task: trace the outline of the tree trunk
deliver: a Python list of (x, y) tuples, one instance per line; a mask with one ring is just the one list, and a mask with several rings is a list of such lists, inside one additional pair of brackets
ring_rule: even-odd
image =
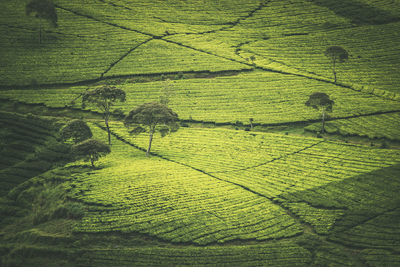
[(154, 132), (154, 129), (150, 128), (149, 144), (148, 148), (146, 152), (146, 156), (148, 157), (150, 153), (152, 141)]
[(106, 115), (105, 119), (105, 123), (108, 135), (108, 143), (111, 147), (111, 135), (108, 121), (108, 117)]
[(334, 82), (335, 84), (337, 82), (336, 71), (336, 58), (334, 58), (333, 61), (333, 68)]
[(323, 109), (322, 114), (322, 126), (321, 133), (324, 133), (325, 131), (325, 111), (326, 113), (325, 109)]
[(90, 156), (90, 159), (92, 168), (96, 167), (94, 165), (94, 160), (92, 156)]

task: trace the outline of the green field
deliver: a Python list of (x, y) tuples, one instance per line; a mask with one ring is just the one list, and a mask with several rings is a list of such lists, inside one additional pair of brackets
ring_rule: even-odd
[[(51, 27), (48, 22), (25, 14), (25, 6), (30, 0), (2, 0), (0, 4), (0, 179), (0, 266), (400, 266), (400, 180), (400, 96), (399, 92), (400, 76), (400, 1), (352, 0), (347, 1), (319, 0), (189, 0), (100, 0), (80, 1), (54, 0), (58, 27)], [(95, 139), (107, 142), (107, 132), (100, 108), (93, 105), (81, 106), (82, 95), (105, 84), (125, 90), (127, 101), (115, 103), (111, 111), (111, 153), (99, 159), (93, 168), (87, 161), (76, 158), (72, 140), (63, 141), (59, 132), (71, 119), (86, 120)], [(140, 104), (165, 101), (179, 117), (179, 130), (163, 137), (155, 133), (150, 155), (146, 157), (150, 133), (133, 134), (124, 126), (123, 117)], [(320, 112), (304, 104), (314, 92), (325, 92), (334, 102), (323, 133)], [(333, 80), (332, 65), (323, 52), (330, 46), (342, 46), (349, 54), (348, 61), (337, 64), (337, 83)], [(39, 44), (39, 27), (43, 29)]]

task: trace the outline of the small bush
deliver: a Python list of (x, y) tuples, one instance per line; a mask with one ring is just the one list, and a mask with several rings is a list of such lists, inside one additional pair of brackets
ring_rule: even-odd
[(235, 123), (235, 126), (239, 126), (237, 127), (243, 126), (243, 123), (242, 122), (237, 120)]
[(68, 202), (60, 205), (55, 209), (52, 215), (52, 218), (58, 218), (75, 219), (79, 219), (83, 217), (85, 209), (84, 205), (80, 203), (76, 202)]

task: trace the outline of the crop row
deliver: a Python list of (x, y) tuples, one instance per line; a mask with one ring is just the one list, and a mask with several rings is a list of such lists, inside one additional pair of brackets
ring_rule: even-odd
[[(335, 102), (332, 113), (328, 115), (338, 117), (386, 111), (398, 110), (400, 106), (398, 102), (385, 99), (361, 92), (354, 91), (330, 84), (325, 84), (311, 79), (274, 73), (258, 72), (243, 73), (236, 76), (207, 79), (193, 79), (169, 81), (161, 81), (145, 83), (126, 83), (118, 86), (127, 92), (127, 102), (118, 104), (114, 107), (121, 109), (126, 114), (134, 107), (147, 102), (158, 101), (166, 90), (170, 101), (169, 106), (178, 113), (181, 119), (190, 119), (202, 121), (229, 122), (234, 123), (238, 121), (248, 125), (250, 117), (254, 119), (254, 123), (280, 123), (319, 119), (320, 115), (316, 110), (305, 106), (308, 96), (314, 92), (326, 92)], [(67, 105), (83, 91), (90, 88), (81, 86), (67, 89), (0, 90), (0, 98), (7, 98), (28, 103), (43, 103), (50, 107), (62, 107)], [(78, 99), (75, 107), (80, 108)]]
[(231, 1), (210, 1), (196, 0), (188, 2), (175, 2), (172, 4), (161, 0), (153, 1), (148, 0), (142, 1), (129, 1), (115, 0), (110, 3), (106, 1), (93, 0), (87, 1), (87, 5), (82, 5), (79, 0), (68, 1), (64, 0), (54, 1), (61, 6), (92, 17), (105, 22), (155, 35), (182, 33), (195, 33), (219, 29), (236, 20), (247, 15), (248, 13), (257, 8), (261, 1), (251, 1), (253, 2), (239, 0)]
[(224, 266), (228, 265), (239, 266), (261, 266), (265, 265), (280, 266), (309, 266), (311, 254), (303, 248), (291, 242), (282, 242), (271, 244), (261, 245), (218, 247), (215, 246), (201, 247), (167, 248), (155, 247), (127, 249), (87, 250), (79, 259), (78, 266), (85, 266), (89, 265), (104, 266), (116, 265), (121, 266), (131, 266), (133, 265), (144, 266)]
[[(183, 128), (177, 132), (163, 138), (154, 138), (153, 152), (163, 156), (211, 173), (234, 171), (254, 167), (277, 159), (296, 152), (309, 146), (317, 144), (321, 140), (310, 138), (305, 138), (293, 136), (287, 136), (276, 134), (267, 134), (258, 132), (250, 134), (247, 132), (216, 128), (212, 129), (204, 128)], [(147, 135), (131, 136), (127, 135), (127, 130), (122, 123), (114, 123), (112, 128), (115, 133), (140, 146), (145, 148), (148, 141)]]
[(253, 54), (246, 55), (242, 54), (241, 46), (246, 43), (264, 40), (271, 38), (288, 35), (303, 34), (307, 34), (326, 30), (334, 28), (341, 28), (350, 26), (347, 20), (338, 16), (333, 12), (328, 9), (322, 8), (308, 1), (302, 0), (296, 0), (289, 3), (282, 1), (267, 1), (263, 8), (254, 13), (252, 16), (242, 20), (236, 26), (220, 31), (199, 35), (189, 35), (181, 34), (165, 37), (168, 39), (203, 50), (240, 61), (244, 61), (252, 56), (259, 57)]
[[(328, 58), (324, 57), (324, 51), (330, 46), (337, 45), (341, 46), (349, 52), (350, 56), (348, 61), (337, 65), (337, 76), (339, 82), (362, 85), (363, 90), (383, 89), (398, 92), (399, 79), (395, 71), (399, 66), (399, 55), (396, 47), (398, 47), (400, 42), (400, 35), (397, 34), (400, 23), (391, 23), (391, 24), (367, 26), (323, 32), (308, 35), (304, 35), (276, 38), (254, 42), (243, 46), (244, 50), (258, 55), (262, 58), (271, 59), (305, 71), (333, 79), (332, 66)], [(256, 61), (256, 64), (264, 64)]]
[[(375, 138), (386, 138), (392, 140), (400, 140), (400, 128), (398, 127), (398, 123), (400, 119), (400, 113), (392, 113), (390, 114), (385, 114), (370, 116), (365, 116), (354, 118), (330, 121), (326, 123), (326, 132), (334, 134), (364, 136), (372, 139)], [(320, 131), (321, 127), (320, 123), (316, 123), (306, 127), (307, 130), (314, 131)]]
[(0, 158), (0, 195), (6, 194), (10, 189), (19, 184), (32, 177), (49, 169), (54, 158), (44, 158), (46, 154), (53, 153), (51, 157), (56, 156), (57, 151), (50, 152), (48, 148), (45, 148), (47, 143), (54, 138), (52, 122), (32, 115), (25, 116), (4, 112), (0, 112), (0, 126), (2, 130), (0, 132), (0, 151), (2, 156)]
[(210, 71), (212, 72), (226, 70), (234, 70), (249, 69), (250, 67), (242, 64), (194, 50), (171, 43), (155, 39), (157, 40), (152, 40), (136, 49), (110, 70), (105, 76), (112, 76), (136, 74), (167, 73), (173, 72), (200, 71)]
[[(284, 210), (267, 199), (256, 195), (231, 184), (213, 178), (207, 175), (184, 166), (156, 158), (147, 158), (135, 149), (119, 141), (113, 140), (112, 154), (100, 160), (99, 165), (108, 167), (93, 172), (84, 178), (76, 177), (71, 188), (71, 194), (92, 207), (75, 230), (81, 232), (100, 232), (115, 231), (138, 232), (174, 242), (191, 242), (203, 244), (239, 239), (256, 239), (261, 240), (293, 236), (299, 234), (302, 230), (297, 224)], [(99, 132), (94, 134), (99, 137)]]
[(342, 232), (336, 234), (330, 239), (336, 240), (341, 243), (355, 245), (359, 247), (374, 248), (379, 248), (383, 249), (390, 248), (400, 248), (400, 227), (398, 219), (399, 217), (399, 209), (395, 209), (395, 210), (387, 212), (379, 216), (373, 218), (361, 224), (350, 228)]
[(25, 16), (25, 7), (22, 2), (6, 1), (2, 4), (0, 20), (0, 32), (3, 37), (0, 43), (0, 49), (2, 53), (2, 76), (0, 81), (2, 85), (17, 85), (73, 82), (98, 78), (112, 63), (116, 61), (133, 47), (149, 38), (138, 33), (128, 31), (91, 20), (61, 9), (57, 9), (59, 27), (51, 28), (44, 23), (42, 44), (39, 44), (39, 20), (31, 16)]
[[(327, 234), (337, 220), (342, 217), (344, 210), (354, 207), (361, 200), (368, 199), (374, 210), (382, 209), (381, 205), (386, 202), (390, 202), (392, 190), (387, 190), (377, 185), (373, 180), (352, 186), (351, 182), (358, 177), (388, 168), (399, 163), (400, 155), (397, 150), (382, 149), (353, 145), (349, 145), (315, 139), (250, 132), (236, 132), (231, 130), (190, 128), (183, 129), (166, 137), (154, 139), (153, 150), (157, 154), (180, 163), (196, 168), (211, 174), (217, 179), (240, 185), (280, 202), (293, 212), (299, 215), (302, 219), (315, 227), (317, 232)], [(115, 125), (113, 131), (143, 148), (147, 146), (147, 135), (129, 136), (123, 128)], [(397, 183), (389, 176), (387, 181), (393, 188), (397, 188)], [(308, 210), (304, 208), (304, 203), (312, 203)], [(334, 198), (342, 192), (347, 192), (343, 196)], [(382, 192), (388, 192), (387, 196)]]

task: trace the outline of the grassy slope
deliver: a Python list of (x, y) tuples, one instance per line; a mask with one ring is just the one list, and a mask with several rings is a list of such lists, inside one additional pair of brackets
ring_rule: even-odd
[[(245, 73), (234, 76), (200, 79), (177, 80), (169, 82), (160, 81), (147, 83), (138, 83), (134, 84), (128, 83), (119, 86), (127, 92), (127, 102), (115, 106), (127, 112), (141, 103), (154, 101), (158, 101), (162, 92), (162, 88), (169, 87), (169, 94), (170, 106), (185, 120), (191, 119), (199, 121), (205, 121), (221, 123), (227, 122), (234, 123), (238, 121), (249, 125), (249, 118), (253, 118), (255, 123), (270, 124), (314, 120), (319, 119), (319, 114), (315, 110), (304, 105), (309, 94), (318, 91), (325, 92), (330, 95), (335, 102), (333, 112), (329, 115), (333, 118), (400, 110), (400, 102), (362, 92), (355, 91), (331, 84), (327, 84), (302, 77), (290, 76), (274, 73), (258, 72)], [(0, 97), (28, 103), (42, 103), (50, 107), (63, 107), (70, 104), (82, 92), (91, 86), (80, 86), (66, 89), (5, 90), (0, 92)], [(79, 108), (79, 98), (74, 107)]]
[[(30, 180), (10, 193), (11, 199), (2, 198), (2, 212), (13, 211), (13, 204), (25, 206), (17, 225), (1, 228), (3, 264), (13, 264), (38, 265), (66, 264), (107, 266), (144, 265), (209, 264), (294, 266), (324, 265), (341, 266), (398, 264), (398, 171), (399, 154), (396, 150), (347, 145), (318, 139), (216, 129), (196, 129), (188, 128), (163, 139), (156, 138), (153, 150), (164, 158), (144, 158), (143, 152), (114, 139), (113, 153), (99, 162), (100, 169), (88, 171), (78, 162), (64, 170)], [(93, 0), (82, 6), (79, 1), (56, 1), (60, 27), (56, 29), (47, 28), (43, 45), (37, 45), (37, 20), (23, 16), (24, 1), (6, 1), (1, 2), (0, 30), (6, 38), (0, 43), (4, 67), (1, 85), (48, 84), (88, 80), (109, 76), (171, 72), (237, 70), (253, 68), (278, 70), (287, 74), (258, 71), (233, 77), (183, 80), (134, 84), (127, 82), (120, 86), (129, 93), (124, 112), (140, 103), (159, 99), (161, 87), (172, 86), (171, 105), (182, 118), (218, 122), (247, 122), (252, 117), (258, 123), (279, 123), (318, 119), (314, 110), (304, 108), (305, 96), (314, 91), (325, 91), (334, 97), (336, 103), (332, 117), (339, 117), (399, 110), (398, 96), (379, 89), (397, 92), (396, 49), (398, 23), (382, 24), (399, 16), (396, 1), (352, 1), (345, 7), (335, 1), (291, 1), (290, 7), (283, 1), (194, 1), (188, 2), (142, 1), (138, 2)], [(49, 107), (64, 107), (91, 85), (60, 89), (1, 91), (1, 97), (28, 103), (43, 103)], [(32, 225), (31, 218), (52, 218), (61, 202), (33, 210), (29, 205), (29, 198), (38, 205), (47, 193), (47, 204), (55, 199), (79, 201), (87, 209), (83, 221), (72, 221), (68, 217)], [(340, 66), (339, 80), (353, 88), (331, 85), (329, 68), (322, 53), (325, 46), (339, 43), (351, 52), (350, 62)], [(396, 134), (399, 126), (386, 120), (388, 115), (364, 116), (363, 124), (382, 125)], [(132, 139), (120, 125), (113, 123), (115, 133), (144, 149), (148, 140), (144, 135)], [(168, 241), (204, 244), (228, 242), (226, 246), (177, 246), (150, 239), (148, 235)], [(86, 235), (95, 232), (112, 232), (122, 230), (126, 236), (144, 233), (128, 242), (119, 236)], [(348, 131), (374, 136), (383, 135), (369, 127), (354, 127)], [(60, 180), (62, 185), (34, 187), (41, 179)], [(366, 22), (360, 14), (372, 11), (379, 15)], [(94, 126), (97, 135), (104, 139), (104, 133)], [(13, 201), (26, 199), (25, 204)], [(55, 242), (60, 246), (49, 248)]]

